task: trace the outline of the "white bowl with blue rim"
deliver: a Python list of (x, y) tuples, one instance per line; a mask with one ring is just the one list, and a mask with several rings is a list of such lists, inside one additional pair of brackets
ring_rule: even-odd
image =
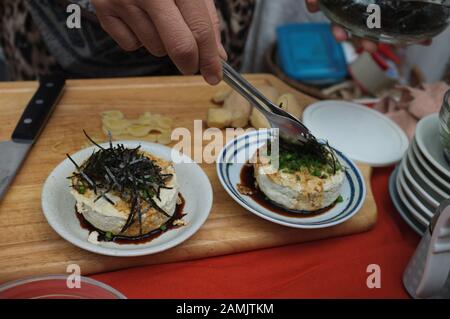
[(258, 149), (268, 142), (275, 135), (273, 130), (268, 129), (249, 132), (238, 137), (227, 144), (221, 151), (217, 160), (217, 174), (222, 185), (229, 195), (240, 205), (252, 213), (262, 218), (275, 223), (289, 227), (310, 229), (330, 227), (344, 222), (349, 219), (357, 213), (363, 205), (366, 195), (366, 189), (363, 176), (354, 162), (338, 151), (335, 150), (338, 158), (345, 168), (345, 179), (342, 187), (341, 194), (343, 201), (330, 208), (321, 214), (311, 214), (311, 216), (304, 212), (298, 217), (289, 217), (293, 215), (283, 215), (273, 211), (263, 206), (249, 196), (240, 193), (237, 186), (240, 182), (242, 168)]

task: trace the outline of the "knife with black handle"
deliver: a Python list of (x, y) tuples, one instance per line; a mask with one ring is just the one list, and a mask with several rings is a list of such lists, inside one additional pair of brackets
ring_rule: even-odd
[(0, 200), (2, 199), (32, 146), (39, 136), (47, 121), (59, 100), (65, 84), (65, 77), (59, 75), (50, 75), (41, 77), (39, 82), (40, 84), (38, 89), (26, 107), (13, 133), (10, 141), (0, 142)]

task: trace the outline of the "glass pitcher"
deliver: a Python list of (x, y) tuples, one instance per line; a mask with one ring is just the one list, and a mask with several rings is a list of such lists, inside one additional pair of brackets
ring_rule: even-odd
[(382, 42), (402, 45), (422, 42), (435, 36), (445, 30), (450, 22), (450, 4), (448, 0), (319, 0), (321, 9), (330, 20), (345, 27), (349, 32), (356, 36), (367, 38)]

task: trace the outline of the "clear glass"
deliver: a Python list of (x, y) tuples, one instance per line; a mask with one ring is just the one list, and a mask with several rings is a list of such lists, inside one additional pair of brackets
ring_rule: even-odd
[(67, 285), (67, 275), (47, 275), (49, 276), (29, 277), (0, 285), (0, 299), (127, 299), (124, 295), (111, 287), (101, 282), (85, 277), (81, 277), (81, 283), (80, 288), (74, 288), (70, 289)]
[[(417, 43), (433, 37), (445, 30), (450, 22), (450, 8), (437, 4), (412, 1), (398, 0), (320, 0), (321, 9), (330, 20), (343, 26), (354, 35), (382, 42), (396, 44), (408, 44)], [(367, 12), (367, 9), (370, 4), (375, 4), (380, 6), (381, 28), (369, 28), (367, 24), (368, 19), (372, 12)]]
[(448, 162), (450, 163), (450, 104), (450, 100), (449, 102), (450, 96), (450, 89), (445, 95), (442, 107), (439, 115), (440, 121), (440, 135), (441, 141), (444, 147), (444, 154)]

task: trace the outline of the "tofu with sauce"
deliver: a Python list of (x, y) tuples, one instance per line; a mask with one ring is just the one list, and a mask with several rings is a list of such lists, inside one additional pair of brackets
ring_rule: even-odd
[[(252, 160), (254, 170), (254, 174), (258, 188), (272, 201), (284, 207), (292, 210), (311, 211), (315, 211), (330, 206), (339, 198), (341, 190), (345, 177), (345, 173), (339, 164), (339, 169), (334, 172), (329, 169), (324, 168), (321, 170), (316, 167), (312, 172), (310, 167), (304, 167), (300, 164), (294, 165), (289, 169), (281, 166), (290, 158), (285, 156), (282, 162), (280, 153), (280, 166), (278, 170), (273, 170), (269, 156), (263, 151), (268, 146), (262, 146), (255, 154)], [(297, 160), (292, 157), (292, 161)]]

